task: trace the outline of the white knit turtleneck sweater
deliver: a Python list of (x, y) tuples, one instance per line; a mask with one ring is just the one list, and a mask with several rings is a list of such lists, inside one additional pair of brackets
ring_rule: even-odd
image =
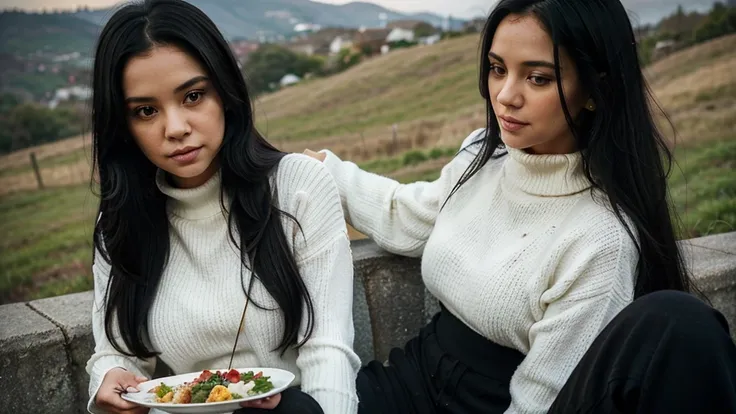
[(495, 343), (518, 350), (527, 356), (512, 377), (510, 388), (512, 403), (507, 413), (545, 413), (574, 368), (596, 336), (613, 317), (632, 300), (638, 253), (626, 230), (606, 205), (592, 196), (589, 182), (583, 174), (580, 154), (532, 155), (510, 147), (506, 156), (491, 160), (453, 196), (440, 212), (441, 206), (477, 152), (483, 129), (470, 135), (463, 144), (463, 150), (446, 166), (436, 181), (402, 185), (393, 180), (366, 172), (328, 151), (325, 163), (337, 182), (346, 218), (356, 229), (369, 236), (388, 251), (407, 256), (422, 257), (422, 276), (427, 287), (450, 311), (474, 330)]
[[(283, 326), (281, 313), (249, 306), (243, 331), (233, 363), (234, 367), (269, 367), (289, 370), (297, 376), (293, 385), (299, 385), (319, 403), (326, 414), (349, 414), (357, 412), (357, 399), (354, 383), (361, 362), (353, 350), (352, 292), (353, 282), (352, 259), (338, 193), (333, 180), (320, 162), (302, 155), (288, 155), (282, 159), (272, 179), (279, 208), (296, 217), (302, 227), (300, 232), (289, 219), (282, 220), (289, 244), (294, 249), (298, 266), (314, 304), (315, 322), (312, 337), (298, 350), (289, 349), (282, 358), (275, 350), (282, 336)], [(187, 190), (171, 188), (160, 172), (157, 178), (158, 188), (170, 198), (167, 205), (170, 227), (170, 257), (162, 276), (148, 320), (148, 326), (153, 348), (161, 353), (160, 358), (177, 374), (213, 368), (227, 368), (245, 299), (241, 284), (239, 254), (230, 241), (226, 219), (220, 208), (220, 177), (219, 173), (202, 186)], [(111, 347), (104, 334), (103, 302), (110, 266), (97, 254), (93, 267), (95, 282), (95, 306), (93, 310), (93, 330), (96, 343), (95, 352), (86, 366), (90, 376), (89, 394), (94, 397), (106, 372), (113, 367), (120, 367), (150, 378), (154, 368), (154, 359), (145, 361), (122, 356)], [(256, 282), (251, 295), (259, 305), (272, 309), (278, 306), (261, 284)], [(91, 412), (101, 412), (91, 398), (89, 408)], [(246, 287), (251, 274), (244, 269)]]

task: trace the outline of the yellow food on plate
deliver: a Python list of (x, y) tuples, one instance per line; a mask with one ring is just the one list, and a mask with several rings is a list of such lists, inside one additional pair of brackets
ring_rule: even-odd
[(207, 403), (216, 402), (220, 402), (230, 400), (232, 400), (232, 396), (229, 390), (225, 387), (221, 385), (216, 385), (211, 391), (207, 400), (206, 401)]
[(190, 386), (180, 386), (176, 391), (173, 398), (173, 404), (188, 404), (191, 402), (192, 394)]
[(172, 391), (170, 391), (162, 397), (161, 398), (157, 397), (156, 400), (159, 403), (167, 403), (172, 402), (174, 396), (174, 392)]

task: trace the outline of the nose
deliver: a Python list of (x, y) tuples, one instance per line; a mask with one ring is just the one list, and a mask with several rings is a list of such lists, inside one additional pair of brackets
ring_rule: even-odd
[(512, 76), (506, 76), (504, 79), (500, 80), (503, 84), (497, 96), (497, 101), (502, 105), (508, 107), (518, 108), (522, 106), (524, 101), (523, 94), (521, 90), (524, 86), (519, 84)]
[(186, 115), (183, 111), (177, 110), (171, 110), (166, 113), (165, 135), (167, 139), (176, 140), (180, 140), (191, 134), (191, 128)]

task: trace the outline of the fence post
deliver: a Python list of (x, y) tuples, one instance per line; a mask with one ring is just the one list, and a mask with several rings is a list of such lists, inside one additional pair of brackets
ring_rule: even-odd
[(363, 132), (360, 132), (361, 139), (362, 143), (363, 151), (363, 157), (366, 161), (369, 158), (364, 136)]
[(31, 164), (35, 174), (39, 189), (44, 189), (44, 185), (42, 179), (39, 166), (34, 152), (30, 152), (30, 158)]

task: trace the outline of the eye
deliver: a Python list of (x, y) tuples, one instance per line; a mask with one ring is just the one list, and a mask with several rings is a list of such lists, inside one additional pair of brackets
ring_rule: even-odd
[(201, 91), (192, 91), (187, 94), (185, 98), (185, 102), (188, 103), (195, 103), (199, 101), (205, 93)]
[(532, 84), (536, 86), (544, 86), (550, 83), (552, 81), (551, 80), (544, 77), (538, 76), (531, 76), (529, 79)]
[(156, 111), (154, 107), (148, 106), (142, 106), (144, 107), (140, 107), (136, 108), (134, 112), (136, 116), (146, 119), (150, 118), (155, 115)]
[(490, 72), (494, 75), (499, 76), (503, 76), (506, 74), (506, 70), (502, 67), (499, 65), (495, 63), (491, 63), (490, 70)]

